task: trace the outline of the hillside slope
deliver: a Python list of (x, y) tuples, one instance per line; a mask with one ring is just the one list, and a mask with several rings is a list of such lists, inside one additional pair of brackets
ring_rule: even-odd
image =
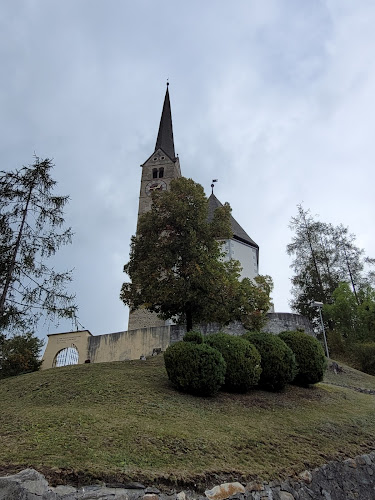
[[(324, 383), (309, 389), (291, 387), (279, 394), (257, 391), (244, 395), (222, 393), (216, 398), (198, 398), (177, 392), (170, 385), (164, 369), (163, 357), (148, 360), (73, 366), (43, 371), (0, 381), (0, 470), (15, 470), (31, 465), (55, 481), (90, 482), (96, 479), (115, 480), (136, 479), (160, 484), (201, 485), (212, 479), (248, 479), (259, 477), (265, 479), (300, 471), (342, 456), (353, 456), (375, 448), (375, 396)], [(375, 377), (355, 372), (356, 383), (375, 390)], [(338, 385), (352, 385), (344, 382), (352, 372), (347, 368)], [(329, 374), (330, 381), (336, 382), (336, 376)]]

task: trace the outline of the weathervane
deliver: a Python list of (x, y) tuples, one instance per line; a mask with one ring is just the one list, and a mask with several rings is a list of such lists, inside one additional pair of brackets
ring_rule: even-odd
[(213, 193), (214, 187), (214, 183), (218, 182), (218, 180), (217, 179), (213, 179), (212, 182), (211, 186), (212, 190), (212, 195)]

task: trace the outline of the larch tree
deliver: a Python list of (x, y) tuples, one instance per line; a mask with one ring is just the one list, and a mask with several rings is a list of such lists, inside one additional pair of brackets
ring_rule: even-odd
[(42, 315), (54, 319), (67, 318), (76, 321), (77, 308), (74, 295), (66, 292), (66, 286), (72, 279), (71, 271), (57, 272), (54, 268), (47, 265), (48, 258), (54, 255), (60, 246), (71, 242), (72, 232), (70, 228), (64, 229), (64, 217), (63, 210), (68, 200), (68, 196), (57, 196), (52, 193), (56, 183), (51, 176), (53, 165), (52, 160), (35, 158), (34, 163), (15, 171), (0, 171), (0, 226), (1, 230), (0, 243), (0, 332), (32, 332)]
[(291, 219), (290, 227), (294, 233), (292, 241), (287, 247), (287, 253), (294, 257), (291, 266), (294, 272), (292, 279), (292, 296), (291, 307), (295, 310), (313, 320), (317, 320), (317, 311), (311, 302), (316, 301), (331, 305), (334, 299), (334, 292), (342, 282), (350, 283), (352, 290), (357, 301), (359, 304), (358, 288), (369, 285), (373, 280), (373, 273), (368, 270), (375, 261), (365, 256), (364, 251), (355, 245), (355, 236), (349, 233), (348, 228), (341, 225), (337, 226), (319, 221), (316, 217), (312, 216), (309, 210), (305, 210), (302, 206), (298, 204), (298, 215)]

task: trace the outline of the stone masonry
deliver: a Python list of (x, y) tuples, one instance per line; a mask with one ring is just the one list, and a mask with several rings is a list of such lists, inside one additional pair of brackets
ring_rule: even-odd
[(278, 500), (309, 500), (313, 499), (336, 500), (346, 500), (350, 499), (369, 500), (375, 500), (375, 451), (353, 459), (349, 458), (343, 461), (333, 461), (311, 471), (305, 470), (295, 477), (289, 477), (282, 481), (265, 482), (261, 481), (254, 481), (244, 484), (237, 482), (214, 485), (204, 492), (171, 490), (164, 492), (153, 486), (148, 486), (135, 482), (113, 485), (95, 485), (76, 488), (72, 486), (62, 486), (50, 487), (43, 475), (32, 469), (27, 469), (15, 475), (0, 477), (0, 500), (179, 500), (224, 500), (228, 498), (239, 500), (259, 500), (263, 499)]

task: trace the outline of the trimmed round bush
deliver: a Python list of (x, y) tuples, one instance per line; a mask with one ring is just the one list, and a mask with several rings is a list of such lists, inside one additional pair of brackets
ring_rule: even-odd
[(205, 339), (205, 343), (219, 351), (222, 355), (226, 363), (225, 381), (223, 389), (233, 392), (245, 392), (258, 384), (261, 371), (261, 361), (260, 354), (254, 346), (245, 340), (239, 337), (235, 337), (224, 333), (209, 334)]
[(288, 345), (295, 355), (298, 370), (296, 376), (292, 382), (297, 385), (306, 386), (320, 382), (323, 378), (326, 365), (326, 359), (323, 348), (317, 339), (300, 331), (287, 331), (279, 334), (279, 337)]
[(167, 373), (170, 380), (179, 390), (201, 396), (211, 396), (215, 395), (223, 384), (225, 379), (226, 364), (220, 352), (206, 344), (198, 344), (191, 342), (179, 342), (168, 347), (164, 354), (164, 360)]
[(280, 391), (289, 383), (294, 379), (297, 371), (295, 357), (292, 351), (281, 338), (270, 333), (258, 332), (248, 332), (242, 337), (254, 345), (258, 350), (261, 356), (261, 363), (262, 371), (260, 377), (259, 384), (262, 388), (273, 391)]
[(199, 344), (202, 344), (203, 342), (203, 335), (198, 331), (193, 331), (193, 330), (185, 333), (183, 340), (185, 342), (191, 342)]

